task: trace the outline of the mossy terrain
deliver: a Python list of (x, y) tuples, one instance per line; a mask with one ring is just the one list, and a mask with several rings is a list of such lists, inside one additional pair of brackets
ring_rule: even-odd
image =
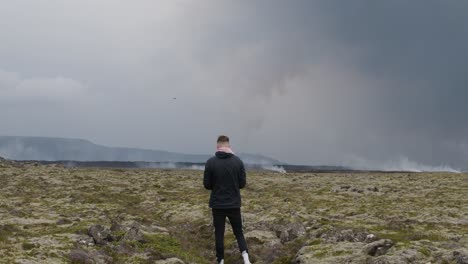
[[(139, 224), (150, 229), (159, 228), (168, 232), (145, 233), (145, 242), (128, 242), (129, 253), (116, 251), (112, 243), (102, 246), (96, 245), (86, 246), (86, 250), (96, 250), (107, 256), (105, 263), (152, 263), (162, 259), (175, 257), (187, 263), (214, 263), (214, 241), (210, 210), (207, 205), (209, 194), (202, 186), (202, 172), (197, 170), (67, 168), (56, 165), (44, 166), (32, 163), (1, 162), (0, 167), (0, 263), (70, 263), (70, 251), (79, 247), (77, 240), (87, 237), (87, 229), (94, 224), (109, 225), (114, 221)], [(371, 234), (381, 239), (391, 239), (395, 245), (388, 254), (397, 254), (406, 250), (414, 250), (417, 260), (435, 263), (450, 263), (452, 251), (468, 247), (468, 174), (440, 173), (289, 173), (283, 174), (264, 171), (249, 171), (247, 187), (242, 191), (245, 232), (253, 263), (292, 263), (300, 249), (309, 245), (312, 259), (343, 258), (356, 253), (351, 246), (340, 246), (345, 241), (352, 243), (368, 243), (363, 240), (355, 241), (343, 235), (347, 229), (354, 234), (362, 233)], [(235, 239), (227, 224), (226, 237), (226, 263), (242, 263)]]

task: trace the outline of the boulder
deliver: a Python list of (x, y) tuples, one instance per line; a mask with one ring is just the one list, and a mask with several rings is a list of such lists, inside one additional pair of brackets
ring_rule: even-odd
[(96, 262), (90, 253), (82, 249), (73, 249), (69, 254), (69, 259), (71, 263), (88, 264), (95, 264)]
[(88, 230), (88, 235), (92, 237), (96, 245), (105, 245), (110, 241), (112, 241), (111, 233), (110, 230), (100, 225), (92, 225)]
[(389, 249), (394, 245), (393, 241), (388, 239), (382, 239), (377, 241), (376, 241), (369, 244), (365, 246), (363, 250), (367, 255), (374, 256), (380, 256), (386, 254)]
[(110, 229), (111, 232), (125, 232), (127, 231), (126, 227), (122, 225), (115, 221), (113, 221), (111, 226)]
[(132, 241), (145, 242), (143, 233), (141, 231), (139, 228), (134, 226), (135, 227), (131, 227), (125, 234), (121, 240), (122, 241)]
[(111, 236), (110, 234), (112, 242), (113, 241), (120, 241), (126, 233), (127, 232), (127, 228), (117, 222), (113, 221), (111, 227), (110, 226)]

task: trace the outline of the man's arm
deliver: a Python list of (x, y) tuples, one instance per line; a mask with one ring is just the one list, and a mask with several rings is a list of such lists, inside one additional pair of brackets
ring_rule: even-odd
[(203, 184), (206, 189), (211, 190), (213, 186), (212, 185), (212, 176), (211, 169), (209, 167), (208, 160), (205, 165), (204, 176)]
[(244, 188), (246, 184), (246, 173), (244, 165), (242, 161), (241, 160), (241, 165), (239, 179), (239, 188)]

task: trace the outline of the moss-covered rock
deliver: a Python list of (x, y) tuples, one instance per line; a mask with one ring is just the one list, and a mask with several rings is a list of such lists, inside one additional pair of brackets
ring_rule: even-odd
[[(257, 263), (287, 263), (296, 259), (301, 248), (309, 248), (310, 252), (305, 255), (320, 263), (409, 263), (455, 263), (466, 260), (463, 249), (468, 248), (468, 214), (466, 214), (468, 174), (434, 173), (298, 173), (277, 174), (263, 171), (248, 171), (247, 188), (242, 190), (244, 228), (252, 258)], [(209, 194), (202, 186), (201, 172), (188, 170), (73, 168), (53, 165), (45, 166), (28, 162), (1, 161), (0, 178), (2, 189), (0, 196), (0, 262), (69, 263), (71, 251), (78, 257), (86, 255), (94, 261), (107, 261), (111, 263), (149, 263), (175, 257), (186, 263), (210, 263), (214, 258), (214, 238), (211, 223), (211, 212), (207, 205)], [(226, 263), (240, 263), (241, 259), (230, 225), (226, 225)], [(390, 239), (395, 243), (383, 256), (372, 256), (362, 252), (366, 245), (380, 239)], [(111, 234), (101, 236), (105, 243), (96, 245), (87, 230), (97, 222)], [(138, 232), (128, 233), (134, 223), (138, 223)], [(116, 228), (112, 222), (116, 222), (124, 228)]]

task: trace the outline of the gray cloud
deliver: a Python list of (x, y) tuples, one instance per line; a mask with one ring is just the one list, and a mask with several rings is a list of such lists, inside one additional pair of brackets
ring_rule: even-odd
[(20, 74), (15, 72), (8, 72), (0, 69), (0, 101), (9, 102), (46, 100), (47, 101), (54, 101), (58, 100), (62, 101), (77, 100), (85, 93), (86, 89), (85, 85), (77, 81), (67, 78), (62, 77), (46, 78), (32, 78), (26, 79), (22, 78)]
[[(1, 134), (82, 137), (103, 144), (163, 149), (193, 153), (208, 153), (212, 151), (214, 137), (222, 132), (231, 135), (235, 147), (242, 152), (258, 152), (293, 163), (351, 165), (382, 167), (398, 163), (467, 168), (468, 124), (465, 119), (467, 91), (468, 32), (467, 3), (463, 1), (351, 1), (222, 1), (55, 1), (41, 2), (21, 0), (6, 4), (0, 11), (0, 70), (0, 87), (9, 87), (9, 93), (19, 94), (18, 81), (29, 82), (27, 93), (35, 92), (36, 100), (26, 102), (5, 96), (5, 89), (1, 90), (0, 119), (7, 120), (0, 130)], [(80, 90), (85, 90), (68, 103), (62, 95), (74, 94), (66, 89)], [(55, 104), (43, 104), (39, 96), (57, 95)], [(45, 90), (35, 90), (39, 85)]]

